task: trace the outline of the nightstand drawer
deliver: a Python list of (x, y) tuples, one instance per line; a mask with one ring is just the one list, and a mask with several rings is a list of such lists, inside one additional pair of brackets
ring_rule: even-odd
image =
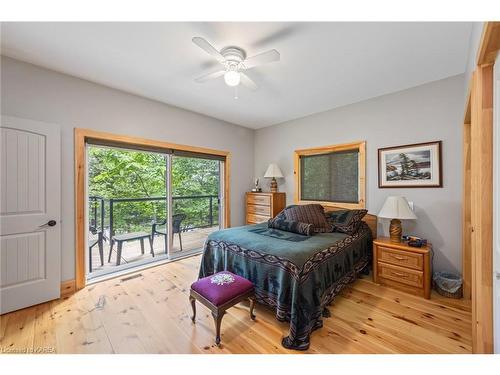
[(423, 286), (423, 272), (384, 263), (378, 261), (378, 277), (384, 278), (398, 282), (404, 284), (420, 288), (424, 287)]
[(271, 216), (271, 207), (269, 206), (263, 206), (259, 205), (249, 204), (247, 207), (247, 211), (249, 214), (253, 214), (265, 216)]
[(247, 195), (247, 204), (250, 205), (257, 205), (270, 206), (271, 204), (271, 197), (268, 195), (261, 195), (254, 194), (250, 195)]
[(423, 270), (423, 254), (412, 253), (408, 252), (381, 246), (378, 246), (378, 260), (383, 262), (401, 266), (418, 270)]
[(247, 224), (256, 224), (268, 221), (270, 218), (270, 216), (257, 215), (248, 213), (246, 219)]

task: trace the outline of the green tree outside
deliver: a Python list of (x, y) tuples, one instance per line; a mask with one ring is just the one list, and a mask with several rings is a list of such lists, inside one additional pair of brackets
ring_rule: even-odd
[[(88, 152), (89, 174), (89, 197), (96, 196), (106, 199), (105, 226), (109, 227), (109, 204), (107, 200), (114, 198), (143, 198), (166, 197), (166, 155), (152, 152), (136, 151), (107, 147), (89, 146)], [(181, 199), (177, 197), (187, 197), (209, 195), (217, 196), (219, 189), (219, 161), (187, 157), (172, 156), (172, 165), (173, 214), (183, 213), (187, 216), (181, 227), (185, 229), (210, 225), (210, 200), (206, 198), (197, 198)], [(160, 221), (166, 218), (166, 204), (164, 200), (155, 201), (125, 202), (115, 202), (113, 210), (113, 225), (115, 233), (121, 233), (137, 231), (148, 231), (153, 220)], [(218, 225), (218, 203), (217, 198), (212, 198), (213, 225)], [(91, 220), (95, 202), (90, 201)], [(100, 220), (98, 207), (97, 223)]]

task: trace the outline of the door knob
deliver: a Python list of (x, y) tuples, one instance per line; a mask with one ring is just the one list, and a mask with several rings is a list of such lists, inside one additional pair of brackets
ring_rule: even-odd
[(39, 226), (39, 228), (42, 228), (47, 226), (52, 227), (56, 225), (58, 223), (54, 220), (49, 220), (48, 222)]

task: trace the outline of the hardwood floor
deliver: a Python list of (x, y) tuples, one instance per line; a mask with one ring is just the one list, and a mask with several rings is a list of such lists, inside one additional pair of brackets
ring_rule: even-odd
[[(271, 310), (257, 305), (255, 322), (248, 318), (248, 305), (241, 304), (229, 310), (222, 322), (222, 342), (219, 348), (214, 343), (214, 324), (208, 309), (197, 303), (198, 316), (196, 324), (191, 323), (188, 299), (189, 285), (197, 277), (200, 255), (142, 271), (138, 273), (92, 285), (69, 297), (14, 312), (0, 317), (0, 352), (115, 353), (299, 353), (284, 349), (280, 344), (282, 336), (287, 335), (288, 325), (277, 321)], [(324, 327), (312, 333), (310, 353), (471, 353), (471, 318), (470, 305), (467, 301), (446, 299), (436, 294), (427, 300), (373, 284), (370, 277), (363, 277), (343, 292), (330, 307), (332, 318), (324, 318)]]

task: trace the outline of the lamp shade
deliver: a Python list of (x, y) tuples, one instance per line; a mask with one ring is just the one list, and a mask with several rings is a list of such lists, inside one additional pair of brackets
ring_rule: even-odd
[(405, 197), (399, 196), (388, 196), (383, 206), (378, 215), (379, 218), (401, 219), (405, 220), (417, 219), (417, 216), (413, 212), (410, 207)]
[(265, 173), (264, 177), (267, 178), (282, 178), (284, 177), (280, 169), (276, 164), (272, 163), (271, 163)]

